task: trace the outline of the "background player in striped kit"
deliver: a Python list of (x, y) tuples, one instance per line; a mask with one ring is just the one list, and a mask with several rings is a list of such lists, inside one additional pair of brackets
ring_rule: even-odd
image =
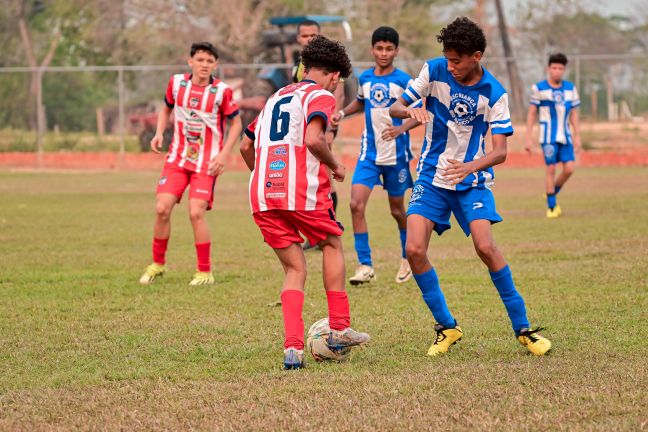
[[(546, 166), (546, 178), (547, 218), (557, 218), (563, 213), (555, 198), (574, 171), (575, 152), (581, 152), (579, 107), (580, 103), (578, 92), (574, 84), (563, 79), (568, 59), (563, 53), (556, 53), (549, 57), (547, 70), (548, 78), (531, 86), (530, 104), (527, 116), (526, 149), (531, 155), (533, 143), (533, 127), (539, 121), (539, 142), (542, 148)], [(563, 166), (560, 174), (556, 179), (556, 166), (559, 162)]]
[[(140, 283), (149, 284), (166, 271), (165, 256), (170, 235), (170, 217), (175, 204), (180, 202), (185, 190), (189, 185), (189, 213), (194, 235), (197, 258), (197, 270), (190, 285), (214, 284), (210, 258), (211, 246), (210, 232), (205, 216), (206, 211), (212, 208), (214, 188), (217, 176), (223, 172), (227, 158), (242, 129), (237, 104), (233, 101), (231, 88), (212, 76), (218, 61), (218, 53), (210, 42), (200, 42), (192, 45), (188, 62), (192, 74), (176, 74), (171, 77), (165, 96), (165, 105), (159, 113), (156, 134), (151, 143), (151, 149), (158, 154), (162, 144), (162, 135), (172, 110), (174, 114), (174, 135), (157, 188), (156, 211), (153, 245), (153, 263), (149, 265), (140, 279)], [(224, 123), (227, 118), (229, 133), (224, 141)], [(207, 172), (210, 161), (213, 167), (211, 175)]]
[(375, 277), (369, 242), (368, 228), (365, 213), (366, 206), (374, 186), (382, 184), (387, 191), (392, 216), (397, 222), (401, 244), (401, 254), (400, 267), (396, 277), (396, 283), (403, 283), (411, 278), (411, 269), (405, 257), (406, 219), (404, 204), (404, 197), (406, 190), (411, 188), (413, 183), (408, 163), (412, 158), (410, 147), (409, 129), (419, 124), (414, 120), (392, 119), (389, 115), (389, 108), (405, 90), (412, 79), (406, 72), (394, 67), (393, 63), (399, 48), (399, 34), (394, 28), (382, 26), (373, 31), (371, 42), (372, 46), (371, 52), (375, 60), (375, 66), (363, 72), (359, 78), (358, 94), (356, 99), (333, 116), (332, 123), (336, 126), (345, 116), (364, 111), (365, 117), (365, 128), (361, 140), (361, 149), (353, 176), (351, 194), (351, 210), (355, 245), (359, 266), (354, 274), (350, 279), (350, 283), (356, 285), (372, 281)]
[[(432, 231), (440, 235), (450, 227), (450, 214), (453, 213), (465, 234), (471, 235), (477, 254), (488, 268), (491, 278), (505, 306), (518, 341), (535, 355), (544, 355), (551, 347), (550, 341), (538, 334), (539, 329), (531, 330), (523, 299), (516, 289), (509, 266), (493, 240), (491, 224), (502, 220), (496, 211), (493, 194), (490, 189), (493, 183), (493, 166), (503, 162), (507, 152), (507, 137), (513, 133), (505, 88), (479, 63), (487, 44), (483, 31), (466, 17), (456, 19), (441, 31), (437, 38), (443, 45), (444, 57), (428, 60), (417, 77), (390, 110), (391, 115), (400, 118), (414, 118), (426, 124), (426, 135), (418, 168), (418, 177), (413, 189), (408, 210), (407, 257), (424, 300), (437, 322), (435, 329), (437, 336), (427, 355), (434, 356), (444, 353), (464, 335), (447, 306), (436, 273), (426, 255)], [(492, 151), (485, 153), (484, 138), (490, 127), (492, 138)], [(425, 108), (406, 107), (421, 98), (425, 99)]]
[(336, 220), (330, 195), (330, 171), (336, 181), (344, 181), (345, 169), (333, 155), (325, 139), (325, 131), (335, 107), (335, 100), (332, 93), (342, 78), (348, 77), (351, 72), (351, 64), (342, 45), (317, 35), (305, 48), (302, 54), (304, 66), (304, 80), (281, 89), (271, 96), (255, 121), (248, 127), (240, 149), (246, 163), (252, 172), (250, 180), (250, 203), (254, 219), (267, 243), (277, 254), (285, 273), (281, 296), (285, 335), (283, 365), (285, 369), (297, 369), (303, 367), (304, 325), (302, 314), (306, 273), (305, 255), (301, 245), (304, 236), (313, 244), (319, 245), (323, 255), (323, 278), (328, 304), (330, 332), (327, 343), (336, 350), (369, 342), (369, 335), (351, 330), (348, 298), (345, 289), (345, 265), (341, 239), (343, 228)]

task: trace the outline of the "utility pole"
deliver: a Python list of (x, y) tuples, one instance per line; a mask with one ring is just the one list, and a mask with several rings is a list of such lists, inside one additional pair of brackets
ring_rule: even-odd
[(522, 87), (517, 66), (509, 38), (508, 29), (502, 7), (501, 0), (495, 0), (498, 18), (498, 25), (505, 55), (508, 74), (509, 75), (511, 100), (513, 109), (513, 114), (516, 119), (520, 120), (524, 118), (524, 109), (525, 105), (523, 100)]

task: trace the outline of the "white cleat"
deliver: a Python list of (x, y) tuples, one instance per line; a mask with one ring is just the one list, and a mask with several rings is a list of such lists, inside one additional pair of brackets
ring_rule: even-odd
[(357, 269), (355, 274), (348, 280), (353, 285), (357, 285), (370, 282), (376, 279), (375, 271), (371, 266), (365, 265), (360, 265)]
[(404, 258), (401, 259), (400, 268), (395, 279), (397, 283), (401, 284), (407, 282), (412, 276), (412, 271), (410, 267), (409, 262)]

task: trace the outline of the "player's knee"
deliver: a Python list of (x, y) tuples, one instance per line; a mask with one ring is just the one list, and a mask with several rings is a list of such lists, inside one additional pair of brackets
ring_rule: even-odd
[(170, 217), (172, 206), (168, 205), (167, 203), (161, 202), (157, 202), (156, 207), (156, 214), (158, 218), (164, 220), (168, 220)]
[(563, 169), (565, 174), (569, 176), (570, 176), (574, 173), (575, 169), (574, 165), (572, 164), (566, 164)]
[(205, 211), (203, 208), (191, 208), (189, 214), (190, 212), (190, 219), (192, 223), (197, 222), (199, 222), (204, 219)]
[(351, 199), (350, 206), (351, 212), (354, 214), (364, 214), (365, 209), (365, 205), (362, 201), (354, 199)]
[(408, 260), (410, 264), (414, 264), (422, 260), (425, 260), (427, 252), (425, 246), (422, 244), (407, 241), (406, 246), (406, 255)]
[(405, 210), (402, 208), (396, 207), (392, 207), (391, 209), (391, 213), (392, 217), (398, 221), (399, 221), (405, 218)]
[(487, 261), (495, 257), (497, 251), (496, 247), (494, 243), (489, 241), (481, 242), (475, 244), (475, 249), (479, 257), (483, 260)]

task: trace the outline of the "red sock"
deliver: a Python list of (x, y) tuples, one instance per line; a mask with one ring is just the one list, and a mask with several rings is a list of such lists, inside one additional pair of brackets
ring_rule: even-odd
[(165, 265), (165, 256), (167, 249), (169, 239), (162, 239), (154, 238), (153, 241), (152, 251), (153, 253), (153, 261), (158, 264)]
[(346, 291), (326, 291), (329, 315), (329, 327), (333, 330), (343, 330), (350, 326), (350, 311), (348, 297)]
[(304, 292), (296, 290), (285, 290), (281, 293), (282, 311), (283, 311), (285, 335), (284, 349), (292, 347), (302, 351), (304, 347), (304, 322), (302, 316), (302, 312), (304, 300)]
[(197, 265), (198, 271), (203, 272), (209, 272), (211, 268), (210, 261), (210, 253), (211, 245), (210, 241), (205, 243), (196, 243), (195, 245), (197, 257)]

